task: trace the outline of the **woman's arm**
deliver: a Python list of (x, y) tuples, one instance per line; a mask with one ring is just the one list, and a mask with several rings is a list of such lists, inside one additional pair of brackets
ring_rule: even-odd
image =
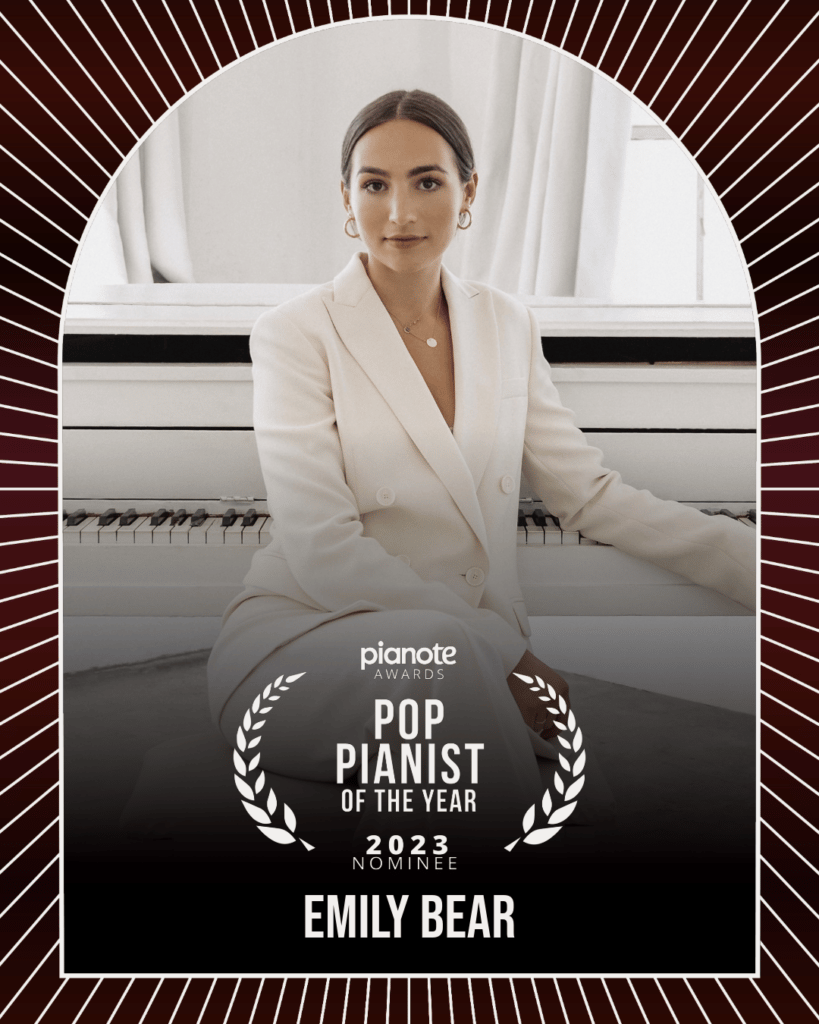
[(531, 362), (528, 412), (523, 464), (524, 472), (550, 512), (559, 518), (563, 527), (611, 545), (687, 577), (698, 584), (715, 589), (753, 610), (755, 606), (755, 531), (725, 517), (704, 515), (696, 509), (657, 498), (645, 490), (637, 490), (624, 483), (618, 473), (602, 467), (602, 452), (588, 444), (570, 412), (561, 403), (542, 352), (540, 332), (531, 310)]
[(251, 335), (254, 387), (254, 427), (277, 543), (297, 583), (318, 608), (334, 611), (361, 600), (383, 609), (425, 609), (453, 615), (482, 633), (500, 654), (507, 675), (518, 662), (526, 648), (525, 639), (499, 615), (487, 609), (474, 608), (441, 582), (425, 581), (401, 559), (390, 554), (376, 539), (365, 536), (357, 502), (345, 476), (345, 456), (338, 432), (328, 358), (317, 332), (306, 332), (284, 314), (277, 310), (259, 319)]

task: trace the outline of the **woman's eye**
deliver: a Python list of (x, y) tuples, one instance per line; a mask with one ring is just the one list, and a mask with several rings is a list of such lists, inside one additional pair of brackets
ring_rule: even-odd
[(437, 179), (431, 178), (424, 178), (419, 183), (419, 187), (424, 191), (432, 191), (439, 187), (441, 183)]
[(365, 183), (363, 186), (364, 190), (374, 193), (378, 193), (384, 190), (386, 187), (384, 183), (378, 180), (374, 180)]

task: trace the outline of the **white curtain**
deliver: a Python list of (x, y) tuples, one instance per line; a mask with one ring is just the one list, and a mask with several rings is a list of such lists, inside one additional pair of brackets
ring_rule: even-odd
[(128, 281), (170, 281), (315, 283), (331, 279), (358, 246), (344, 236), (338, 165), (341, 140), (351, 117), (370, 99), (394, 88), (422, 88), (440, 95), (462, 115), (472, 137), (480, 180), (471, 229), (459, 234), (445, 261), (454, 272), (519, 294), (607, 299), (611, 284), (627, 142), (630, 134), (630, 97), (590, 69), (542, 44), (480, 25), (405, 19), (340, 26), (284, 42), (231, 68), (193, 95), (151, 135), (119, 175), (115, 210), (100, 218), (99, 234), (118, 224), (122, 254), (109, 268), (126, 267)]

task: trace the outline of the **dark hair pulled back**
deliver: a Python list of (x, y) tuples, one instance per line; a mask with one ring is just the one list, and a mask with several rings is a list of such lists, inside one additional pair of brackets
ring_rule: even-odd
[(351, 159), (355, 145), (366, 132), (382, 124), (398, 120), (410, 120), (427, 126), (443, 137), (453, 150), (461, 182), (466, 183), (474, 170), (474, 155), (467, 129), (458, 114), (445, 102), (433, 94), (417, 90), (396, 90), (383, 95), (362, 108), (349, 125), (342, 145), (341, 170), (342, 179), (346, 188), (350, 187)]

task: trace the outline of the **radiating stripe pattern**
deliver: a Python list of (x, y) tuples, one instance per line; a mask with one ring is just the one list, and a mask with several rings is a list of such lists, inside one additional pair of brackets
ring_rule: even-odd
[[(0, 252), (3, 256), (0, 427), (9, 457), (3, 462), (0, 576), (4, 585), (0, 630), (3, 824), (4, 837), (0, 1018), (12, 1021), (212, 1022), (459, 1021), (701, 1021), (794, 1022), (818, 1018), (811, 1004), (819, 987), (816, 864), (819, 781), (819, 642), (814, 611), (819, 595), (819, 535), (815, 532), (819, 425), (816, 260), (819, 249), (819, 221), (816, 217), (819, 18), (794, 0), (772, 6), (767, 0), (558, 0), (542, 5), (522, 0), (432, 0), (428, 2), (261, 0), (101, 0), (19, 1), (0, 12), (2, 103)], [(684, 141), (725, 206), (745, 255), (758, 310), (761, 345), (761, 938), (759, 979), (296, 979), (61, 979), (59, 975), (58, 746), (57, 486), (58, 334), (68, 270), (88, 218), (108, 180), (149, 126), (190, 89), (247, 53), (303, 30), (390, 13), (500, 25), (579, 55), (635, 93)]]

